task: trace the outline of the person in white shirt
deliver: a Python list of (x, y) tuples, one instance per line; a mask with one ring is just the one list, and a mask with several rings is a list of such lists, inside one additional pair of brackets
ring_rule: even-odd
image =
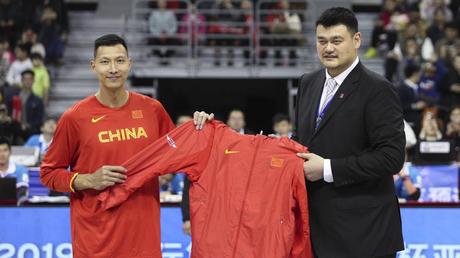
[(8, 71), (6, 78), (7, 83), (11, 86), (17, 86), (21, 84), (21, 73), (26, 70), (32, 69), (33, 67), (31, 60), (30, 61), (28, 50), (26, 46), (22, 44), (16, 46), (15, 51), (16, 59), (11, 65)]

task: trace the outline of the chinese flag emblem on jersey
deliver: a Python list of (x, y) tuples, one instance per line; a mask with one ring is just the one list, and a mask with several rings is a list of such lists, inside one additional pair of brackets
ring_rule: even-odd
[(143, 118), (143, 115), (142, 110), (133, 110), (132, 113), (132, 118), (135, 119), (139, 119)]

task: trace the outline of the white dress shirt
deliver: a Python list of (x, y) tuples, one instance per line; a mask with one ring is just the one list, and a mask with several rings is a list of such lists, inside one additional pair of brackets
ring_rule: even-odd
[[(334, 96), (337, 91), (346, 78), (350, 73), (357, 65), (359, 63), (359, 59), (357, 56), (356, 58), (352, 64), (344, 71), (335, 77), (330, 76), (326, 68), (326, 78), (325, 82), (327, 82), (329, 78), (333, 78), (337, 85), (334, 91)], [(330, 183), (334, 182), (331, 166), (331, 160), (329, 159), (324, 159), (323, 173), (324, 181)], [(326, 88), (324, 84), (322, 95), (320, 101), (320, 106), (324, 106), (326, 99)]]

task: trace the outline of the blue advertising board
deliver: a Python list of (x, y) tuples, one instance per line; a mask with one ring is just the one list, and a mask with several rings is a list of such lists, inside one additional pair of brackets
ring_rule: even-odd
[(410, 173), (418, 175), (421, 181), (420, 183), (421, 195), (418, 202), (459, 202), (459, 167), (456, 165), (431, 165), (429, 166), (409, 166)]
[[(71, 258), (71, 251), (69, 207), (0, 207), (0, 258), (55, 258)], [(398, 258), (460, 258), (460, 235), (457, 231), (460, 227), (460, 208), (425, 208), (402, 208), (401, 212), (403, 224), (403, 231), (406, 249), (398, 254)], [(166, 207), (161, 209), (162, 246), (163, 258), (188, 258), (191, 250), (190, 238), (182, 232), (182, 225), (180, 209), (176, 207)]]

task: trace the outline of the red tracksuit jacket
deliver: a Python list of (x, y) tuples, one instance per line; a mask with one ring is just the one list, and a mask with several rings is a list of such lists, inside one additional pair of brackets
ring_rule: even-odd
[(243, 135), (236, 133), (221, 122), (214, 121), (207, 124), (203, 130), (196, 130), (192, 122), (187, 123), (159, 139), (123, 164), (127, 169), (128, 178), (125, 183), (114, 186), (100, 193), (98, 198), (103, 208), (108, 209), (118, 205), (124, 201), (146, 182), (159, 175), (177, 171), (185, 171), (192, 183), (190, 189), (190, 209), (192, 229), (192, 257), (201, 258), (306, 258), (313, 257), (311, 250), (306, 188), (303, 170), (303, 160), (296, 156), (296, 152), (307, 152), (306, 148), (295, 142), (286, 138), (277, 139), (259, 135), (255, 136)]

